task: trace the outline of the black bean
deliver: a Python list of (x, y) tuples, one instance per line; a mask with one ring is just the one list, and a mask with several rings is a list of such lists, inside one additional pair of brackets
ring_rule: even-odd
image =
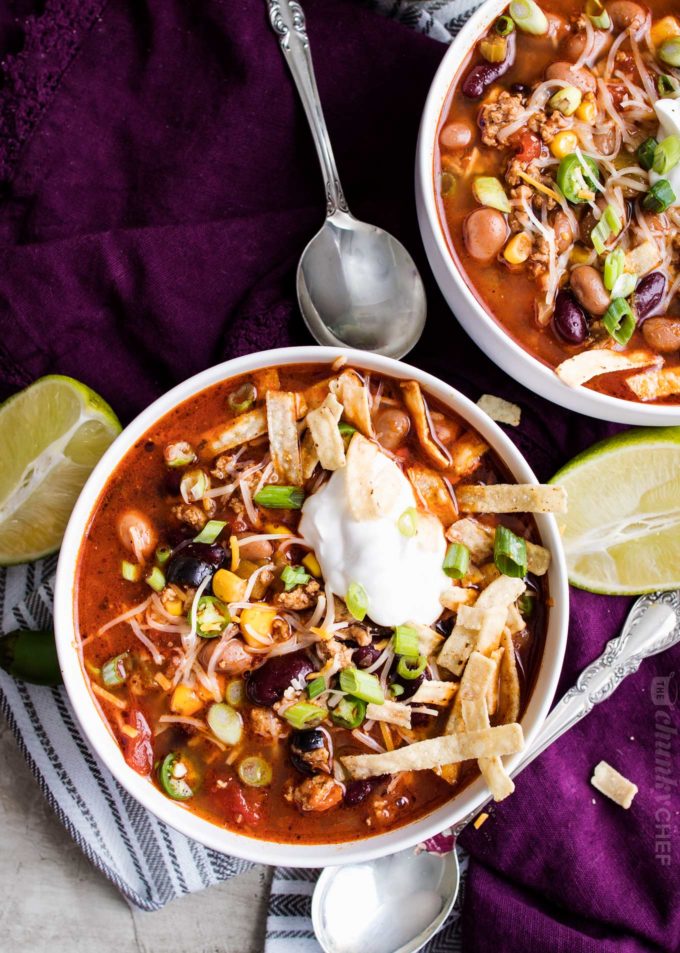
[(383, 775), (373, 778), (361, 780), (356, 780), (348, 782), (345, 789), (344, 802), (347, 806), (355, 806), (364, 801), (377, 786), (388, 779), (389, 775)]
[(395, 699), (400, 702), (413, 696), (424, 680), (430, 680), (431, 676), (429, 670), (427, 669), (415, 678), (409, 679), (404, 679), (397, 674), (397, 668), (398, 662), (396, 659), (390, 671), (389, 679), (390, 683), (398, 685), (403, 688), (403, 692)]
[(651, 316), (660, 305), (666, 286), (666, 277), (660, 272), (652, 272), (640, 280), (634, 294), (632, 302), (634, 311), (639, 322)]
[[(332, 745), (330, 735), (325, 729), (317, 728), (306, 730), (299, 730), (292, 733), (290, 740), (290, 760), (294, 767), (303, 774), (311, 777), (320, 771), (330, 771), (332, 763)], [(320, 750), (324, 753), (319, 756)]]
[(464, 95), (469, 98), (476, 99), (481, 97), (488, 87), (507, 71), (514, 62), (515, 54), (515, 42), (513, 34), (508, 37), (506, 56), (502, 62), (496, 63), (480, 63), (473, 67), (464, 79), (461, 88)]
[(588, 332), (588, 326), (584, 312), (574, 297), (570, 292), (560, 291), (557, 296), (553, 316), (553, 327), (557, 336), (564, 341), (571, 344), (580, 344), (586, 339)]
[(246, 694), (251, 703), (262, 706), (270, 707), (280, 700), (294, 679), (303, 679), (314, 670), (306, 654), (303, 651), (269, 659), (266, 663), (248, 675), (246, 681)]
[(357, 667), (364, 669), (368, 668), (377, 660), (381, 652), (371, 644), (359, 647), (352, 653), (352, 660)]
[(197, 588), (206, 578), (211, 578), (215, 571), (214, 565), (204, 560), (189, 556), (180, 555), (171, 557), (166, 569), (166, 579), (168, 583), (177, 585)]

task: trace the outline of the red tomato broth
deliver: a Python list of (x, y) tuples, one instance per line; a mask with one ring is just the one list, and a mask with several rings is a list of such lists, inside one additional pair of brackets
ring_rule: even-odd
[[(169, 507), (176, 499), (173, 473), (164, 465), (163, 450), (168, 443), (186, 439), (199, 448), (197, 437), (234, 414), (225, 411), (227, 396), (251, 378), (250, 374), (212, 386), (184, 402), (157, 422), (120, 461), (94, 508), (82, 545), (77, 568), (76, 615), (85, 669), (91, 683), (98, 682), (97, 672), (108, 659), (126, 652), (135, 659), (133, 673), (123, 687), (107, 689), (124, 707), (118, 708), (96, 695), (95, 700), (131, 766), (159, 786), (157, 766), (169, 752), (179, 752), (190, 765), (188, 778), (195, 796), (178, 804), (210, 821), (249, 836), (283, 842), (330, 843), (357, 839), (414, 821), (441, 806), (478, 775), (475, 763), (467, 763), (455, 788), (430, 771), (410, 772), (377, 782), (368, 798), (355, 807), (341, 805), (328, 813), (301, 812), (283, 796), (286, 786), (302, 777), (290, 763), (286, 738), (269, 744), (246, 730), (237, 761), (252, 754), (264, 757), (272, 766), (272, 783), (259, 789), (242, 784), (228, 761), (230, 750), (222, 751), (191, 728), (173, 724), (158, 735), (159, 717), (168, 712), (168, 695), (154, 680), (155, 673), (166, 671), (166, 665), (157, 666), (124, 622), (97, 636), (99, 628), (148, 597), (151, 591), (143, 580), (132, 583), (121, 578), (121, 560), (127, 556), (116, 529), (118, 517), (130, 508), (141, 509), (158, 529), (159, 543), (194, 536), (180, 529)], [(522, 712), (530, 696), (541, 656), (546, 626), (547, 582), (531, 576), (535, 608), (526, 629), (516, 637)], [(329, 376), (328, 366), (302, 365), (279, 368), (282, 389), (301, 390)], [(512, 482), (500, 460), (489, 450), (472, 478), (474, 482)], [(516, 513), (503, 518), (503, 524), (532, 540), (540, 539), (532, 517)], [(335, 755), (366, 752), (348, 731), (332, 727)], [(423, 458), (412, 430), (399, 455), (402, 463)], [(175, 635), (148, 631), (155, 645), (166, 654), (179, 641)], [(296, 527), (300, 512), (281, 510), (268, 512), (277, 521)], [(216, 518), (230, 520), (234, 529), (247, 528), (242, 517), (223, 506)], [(428, 406), (458, 424), (457, 417), (428, 395)], [(441, 734), (448, 713), (444, 712), (429, 727), (427, 735)], [(397, 393), (396, 383), (382, 376), (383, 394)], [(124, 723), (142, 730), (134, 740), (124, 733)], [(246, 700), (240, 709), (247, 729), (250, 703)], [(261, 442), (251, 453), (261, 453)], [(370, 733), (380, 741), (380, 730)], [(373, 387), (379, 378), (372, 374)]]

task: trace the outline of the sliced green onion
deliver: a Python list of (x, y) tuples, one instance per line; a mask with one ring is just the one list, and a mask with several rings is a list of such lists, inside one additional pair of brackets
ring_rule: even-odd
[(347, 606), (350, 612), (355, 619), (360, 622), (365, 618), (368, 608), (368, 597), (365, 589), (360, 583), (352, 582), (348, 588), (345, 600)]
[(389, 685), (389, 690), (392, 696), (396, 698), (404, 694), (405, 690), (403, 686), (396, 682)]
[(658, 49), (657, 53), (660, 60), (665, 64), (676, 67), (680, 67), (680, 37), (676, 36), (664, 41)]
[(455, 176), (448, 172), (442, 172), (440, 179), (440, 189), (442, 196), (452, 197), (456, 194), (458, 182)]
[(611, 233), (611, 228), (603, 216), (595, 227), (591, 231), (591, 240), (594, 248), (598, 254), (603, 254), (606, 248), (605, 244)]
[(618, 278), (611, 290), (611, 299), (626, 298), (630, 296), (635, 289), (637, 281), (637, 277), (630, 273), (623, 273)]
[(231, 619), (227, 605), (216, 597), (203, 595), (199, 600), (196, 609), (196, 627), (198, 635), (204, 638), (214, 638), (220, 636)]
[(490, 176), (478, 176), (474, 181), (472, 187), (472, 191), (475, 198), (481, 205), (495, 209), (505, 213), (509, 213), (512, 207), (501, 183), (498, 178)]
[(380, 704), (384, 703), (384, 694), (378, 677), (365, 671), (354, 668), (347, 668), (340, 672), (339, 682), (341, 690), (368, 703)]
[(494, 540), (494, 562), (499, 571), (504, 575), (523, 579), (527, 572), (527, 548), (525, 539), (517, 535), (505, 526), (497, 525)]
[(226, 745), (235, 746), (240, 742), (243, 734), (243, 721), (240, 714), (228, 704), (222, 703), (215, 703), (209, 707), (206, 718), (208, 726), (215, 736)]
[(400, 516), (397, 522), (397, 526), (401, 534), (406, 537), (412, 537), (416, 535), (417, 531), (417, 508), (411, 507), (405, 510)]
[(558, 90), (548, 101), (549, 107), (558, 111), (566, 116), (570, 116), (575, 113), (582, 101), (582, 92), (576, 87), (572, 86), (568, 86)]
[(161, 592), (165, 588), (166, 582), (165, 575), (159, 567), (154, 566), (145, 578), (146, 583), (157, 592)]
[(298, 730), (313, 727), (319, 724), (326, 718), (328, 713), (326, 709), (318, 705), (305, 702), (297, 702), (284, 710), (283, 716), (291, 726)]
[(312, 700), (327, 690), (327, 686), (326, 679), (322, 676), (318, 676), (307, 683), (307, 691), (309, 699)]
[(393, 640), (393, 647), (395, 654), (400, 656), (415, 657), (419, 656), (419, 639), (417, 630), (410, 626), (406, 625), (400, 625), (395, 628), (395, 632)]
[(279, 509), (301, 509), (304, 499), (304, 491), (298, 487), (273, 485), (270, 484), (263, 487), (253, 498), (255, 503), (266, 508)]
[(241, 413), (247, 410), (255, 401), (257, 397), (257, 391), (254, 385), (250, 382), (246, 382), (241, 385), (227, 397), (227, 403), (231, 410), (237, 413)]
[(644, 198), (642, 204), (644, 209), (658, 214), (667, 210), (676, 200), (676, 195), (669, 182), (665, 179), (661, 179), (652, 186)]
[(127, 653), (123, 653), (112, 658), (105, 662), (101, 670), (101, 677), (106, 687), (116, 687), (122, 685), (127, 680), (128, 674), (125, 664), (128, 658)]
[(573, 204), (580, 204), (592, 200), (595, 194), (596, 184), (599, 178), (599, 169), (594, 160), (587, 156), (583, 156), (582, 161), (577, 154), (570, 154), (562, 159), (558, 167), (556, 179), (558, 187), (567, 200)]
[(622, 345), (626, 345), (630, 339), (635, 329), (636, 324), (636, 320), (628, 303), (624, 298), (617, 298), (612, 301), (609, 306), (603, 317), (603, 323), (608, 332), (615, 341)]
[(191, 445), (185, 441), (181, 441), (166, 446), (164, 453), (164, 458), (167, 466), (171, 468), (178, 468), (190, 465), (197, 459), (194, 451)]
[(596, 29), (607, 30), (611, 27), (611, 19), (605, 8), (601, 14), (594, 16), (590, 16), (590, 19), (593, 25)]
[(135, 582), (139, 581), (142, 576), (142, 570), (141, 566), (126, 560), (121, 560), (121, 575), (126, 581)]
[(199, 469), (192, 469), (184, 474), (180, 483), (180, 493), (183, 499), (187, 504), (201, 500), (209, 488), (209, 480), (205, 472)]
[(545, 35), (548, 31), (548, 21), (544, 13), (538, 5), (532, 0), (512, 0), (508, 8), (509, 14), (516, 25), (522, 32), (528, 33), (534, 35)]
[(615, 236), (621, 232), (623, 226), (616, 209), (613, 205), (608, 204), (604, 210), (602, 217), (606, 222), (610, 229), (611, 234)]
[(535, 598), (533, 593), (525, 592), (517, 599), (517, 604), (520, 614), (525, 618), (529, 618), (533, 613), (535, 606)]
[(625, 262), (625, 255), (622, 249), (618, 248), (609, 253), (605, 259), (603, 280), (606, 289), (611, 291), (619, 277), (623, 274)]
[(408, 680), (413, 680), (420, 676), (424, 671), (427, 665), (427, 658), (420, 654), (416, 659), (401, 657), (398, 662), (397, 669), (397, 675), (403, 679)]
[(253, 787), (262, 787), (271, 784), (273, 774), (271, 765), (264, 758), (254, 755), (243, 759), (239, 764), (237, 769), (239, 777), (244, 784)]
[(497, 33), (501, 36), (507, 36), (513, 32), (515, 28), (514, 22), (510, 16), (502, 15), (497, 20), (494, 27)]
[(465, 576), (468, 571), (470, 562), (470, 552), (467, 546), (461, 543), (451, 543), (448, 547), (445, 556), (442, 567), (444, 573), (450, 578), (459, 579)]
[(195, 537), (193, 541), (199, 543), (211, 544), (215, 542), (226, 525), (226, 521), (213, 520), (209, 520), (199, 534)]
[(679, 163), (680, 159), (680, 136), (676, 135), (670, 135), (660, 142), (655, 148), (653, 164), (653, 171), (661, 175), (665, 175)]
[(283, 570), (280, 577), (284, 583), (286, 592), (290, 592), (299, 585), (303, 585), (310, 581), (311, 577), (301, 566), (295, 566), (287, 565)]
[(672, 77), (665, 74), (661, 74), (657, 76), (657, 82), (656, 84), (658, 93), (661, 98), (677, 92), (679, 87), (677, 81)]
[(341, 435), (344, 437), (352, 436), (356, 432), (356, 428), (347, 422), (342, 421), (338, 423), (338, 429)]
[(193, 796), (193, 790), (185, 779), (184, 773), (180, 775), (180, 769), (186, 773), (186, 767), (184, 766), (179, 754), (175, 752), (170, 752), (161, 763), (159, 769), (159, 779), (161, 787), (168, 796), (176, 800), (187, 800)]
[(225, 692), (225, 701), (234, 708), (240, 707), (243, 703), (245, 696), (245, 687), (243, 679), (234, 679), (228, 683)]
[(653, 166), (655, 151), (658, 144), (657, 140), (653, 137), (649, 137), (636, 149), (636, 157), (641, 167), (646, 171), (651, 170)]
[(365, 718), (367, 705), (363, 700), (355, 697), (344, 697), (331, 712), (331, 719), (335, 725), (351, 730), (358, 728), (363, 722)]
[(166, 545), (161, 545), (156, 548), (155, 553), (155, 558), (157, 563), (162, 566), (168, 561), (172, 553), (171, 547)]

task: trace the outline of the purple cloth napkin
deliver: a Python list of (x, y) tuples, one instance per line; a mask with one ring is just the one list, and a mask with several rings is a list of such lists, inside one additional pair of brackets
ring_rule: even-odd
[[(294, 267), (305, 243), (322, 221), (323, 195), (311, 139), (261, 0), (146, 0), (47, 0), (43, 16), (21, 21), (0, 15), (0, 38), (6, 48), (0, 97), (0, 397), (51, 371), (72, 374), (98, 390), (126, 421), (170, 385), (220, 360), (266, 347), (308, 342), (294, 299)], [(466, 951), (584, 951), (676, 951), (680, 948), (679, 715), (674, 703), (680, 657), (678, 649), (652, 661), (520, 777), (516, 792), (479, 830), (464, 835), (472, 860), (464, 913)], [(412, 250), (428, 285), (429, 319), (424, 338), (408, 359), (453, 384), (474, 399), (489, 391), (522, 404), (522, 426), (509, 433), (543, 479), (575, 453), (615, 429), (547, 404), (504, 375), (469, 341), (450, 314), (429, 273), (417, 232), (412, 183), (416, 131), (428, 86), (444, 47), (353, 4), (336, 0), (305, 0), (320, 89), (346, 192), (355, 215), (390, 229)], [(619, 629), (629, 602), (573, 592), (570, 638), (561, 691)], [(603, 757), (635, 781), (641, 790), (628, 813), (606, 800), (587, 783), (593, 767)], [(655, 678), (669, 679), (667, 704), (652, 694)], [(15, 11), (23, 16), (39, 5), (20, 0)]]

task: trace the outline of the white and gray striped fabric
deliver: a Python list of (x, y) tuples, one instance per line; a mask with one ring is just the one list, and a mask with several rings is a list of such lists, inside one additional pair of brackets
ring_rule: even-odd
[[(91, 862), (109, 878), (132, 905), (146, 911), (156, 910), (174, 898), (227, 879), (245, 870), (250, 864), (207, 849), (168, 828), (135, 802), (103, 767), (80, 732), (64, 690), (44, 688), (16, 682), (0, 670), (0, 706), (35, 777), (51, 807)], [(313, 936), (309, 914), (312, 892), (318, 872), (280, 868), (275, 872), (268, 915), (266, 953), (317, 953), (320, 949)], [(51, 623), (56, 556), (31, 565), (0, 570), (0, 617), (3, 633), (18, 628), (50, 627)], [(372, 0), (376, 10), (443, 42), (449, 42), (478, 4), (480, 0), (428, 0), (418, 3)], [(459, 950), (458, 916), (454, 913), (438, 936), (425, 948), (430, 953), (454, 953)]]

